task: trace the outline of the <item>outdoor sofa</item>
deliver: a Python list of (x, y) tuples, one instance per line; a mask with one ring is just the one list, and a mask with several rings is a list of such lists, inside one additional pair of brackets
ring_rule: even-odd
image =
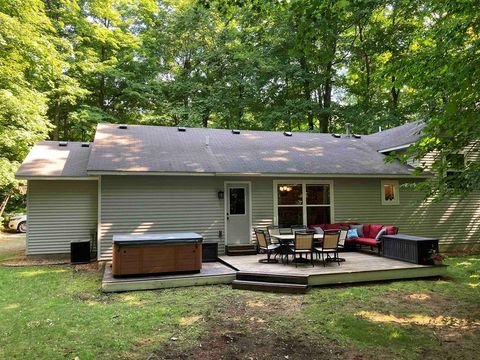
[(358, 237), (347, 237), (345, 244), (345, 249), (353, 249), (360, 248), (363, 246), (368, 246), (371, 248), (377, 248), (380, 253), (381, 247), (381, 243), (377, 236), (382, 229), (385, 229), (382, 235), (394, 235), (398, 233), (398, 227), (390, 225), (372, 224), (344, 223), (335, 223), (333, 224), (322, 224), (310, 225), (309, 228), (315, 230), (315, 228), (320, 228), (324, 231), (333, 230), (348, 230), (356, 228), (359, 235)]

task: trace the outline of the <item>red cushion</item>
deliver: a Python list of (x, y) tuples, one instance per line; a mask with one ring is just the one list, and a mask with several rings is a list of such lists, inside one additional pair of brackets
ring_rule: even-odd
[[(370, 232), (368, 237), (373, 238), (375, 238), (380, 231), (383, 227), (383, 225), (373, 224), (371, 224), (370, 227)], [(366, 238), (365, 234), (364, 235)]]
[(345, 241), (347, 243), (356, 243), (356, 240), (359, 238), (355, 237), (351, 237), (353, 238), (346, 238)]
[(340, 229), (341, 225), (341, 224), (336, 223), (334, 224), (325, 224), (324, 230), (331, 230)]
[(309, 225), (308, 228), (313, 229), (315, 227), (319, 227), (323, 229), (321, 230), (325, 230), (325, 228), (326, 224), (311, 224), (313, 225)]
[(311, 229), (313, 229), (315, 227), (320, 227), (324, 230), (328, 230), (339, 229), (343, 228), (348, 229), (350, 224), (355, 224), (353, 223), (335, 223), (333, 224), (314, 224), (307, 226)]
[(385, 226), (386, 231), (385, 235), (396, 235), (398, 232), (398, 228), (394, 226)]
[(364, 224), (363, 227), (363, 236), (366, 237), (370, 237), (370, 224)]
[(364, 238), (356, 238), (355, 242), (360, 244), (372, 246), (378, 246), (378, 242), (373, 238), (368, 238), (362, 237)]

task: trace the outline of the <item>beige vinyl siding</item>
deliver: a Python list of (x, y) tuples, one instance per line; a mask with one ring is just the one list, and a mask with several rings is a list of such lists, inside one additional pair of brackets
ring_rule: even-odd
[[(224, 181), (251, 181), (252, 207), (252, 227), (265, 227), (273, 223), (273, 181), (282, 178), (240, 177), (231, 178), (195, 176), (178, 177), (146, 176), (102, 176), (101, 187), (101, 235), (101, 259), (111, 258), (112, 235), (116, 233), (136, 233), (192, 230), (203, 235), (206, 242), (213, 241), (218, 242), (220, 255), (224, 253), (225, 231), (224, 214), (224, 199), (218, 199), (218, 191), (224, 190)], [(400, 205), (381, 205), (381, 179), (344, 178), (346, 179), (334, 179), (334, 215), (332, 221), (337, 222), (354, 221), (364, 223), (392, 224), (398, 226), (401, 232), (420, 236), (439, 237), (443, 244), (478, 243), (480, 235), (480, 193), (472, 194), (469, 200), (459, 203), (452, 200), (441, 203), (421, 204), (422, 195), (412, 190), (400, 188)], [(251, 240), (255, 241), (253, 231)], [(223, 237), (218, 237), (221, 230)], [(321, 180), (330, 180), (322, 177)]]
[[(112, 240), (113, 234), (129, 233), (168, 232), (192, 231), (201, 234), (206, 242), (219, 241), (219, 252), (224, 252), (224, 222), (223, 199), (218, 199), (218, 191), (223, 189), (223, 183), (221, 179), (201, 176), (189, 177), (133, 176), (102, 176), (101, 183), (101, 259), (111, 258)], [(219, 239), (219, 231), (223, 233)]]
[[(253, 228), (258, 227), (265, 228), (268, 226), (273, 224), (273, 179), (258, 178), (256, 179), (252, 179), (252, 226)], [(256, 241), (254, 233), (252, 229), (252, 242)]]
[(363, 223), (391, 224), (399, 227), (401, 232), (419, 236), (438, 237), (442, 244), (474, 245), (480, 241), (480, 192), (473, 193), (465, 201), (448, 200), (437, 203), (430, 201), (425, 203), (421, 202), (422, 194), (411, 189), (400, 188), (400, 205), (381, 205), (381, 180), (373, 179), (335, 179), (335, 222), (348, 222), (352, 221)]
[[(111, 247), (113, 234), (128, 233), (162, 232), (171, 231), (193, 231), (201, 234), (206, 242), (219, 242), (219, 253), (223, 255), (225, 246), (224, 199), (218, 199), (218, 191), (224, 191), (224, 181), (251, 181), (252, 207), (252, 227), (265, 227), (273, 223), (273, 202), (272, 179), (252, 178), (230, 178), (194, 176), (185, 177), (133, 176), (102, 176), (101, 187), (101, 258), (106, 259), (111, 258)], [(218, 237), (221, 230), (223, 237)], [(252, 231), (252, 241), (254, 241), (254, 236)]]
[(27, 204), (28, 226), (26, 255), (32, 255), (70, 253), (70, 242), (75, 241), (90, 240), (92, 231), (96, 231), (97, 223), (97, 194), (98, 184), (96, 180), (28, 180)]

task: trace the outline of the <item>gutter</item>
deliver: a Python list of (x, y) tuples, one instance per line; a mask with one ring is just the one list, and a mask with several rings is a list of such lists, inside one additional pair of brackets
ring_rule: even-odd
[(411, 145), (415, 143), (411, 142), (406, 144), (400, 145), (393, 147), (382, 149), (376, 150), (381, 153), (385, 152), (389, 152), (392, 151), (405, 149), (409, 147)]
[(224, 177), (284, 177), (307, 178), (316, 178), (320, 177), (329, 178), (381, 178), (385, 179), (398, 178), (429, 178), (433, 176), (433, 174), (426, 173), (421, 175), (415, 176), (411, 174), (339, 174), (317, 173), (312, 174), (300, 173), (221, 173), (207, 172), (203, 173), (187, 172), (143, 172), (121, 171), (88, 171), (89, 175), (99, 175), (103, 176), (107, 175), (124, 176), (129, 176), (133, 175), (142, 176), (197, 176)]

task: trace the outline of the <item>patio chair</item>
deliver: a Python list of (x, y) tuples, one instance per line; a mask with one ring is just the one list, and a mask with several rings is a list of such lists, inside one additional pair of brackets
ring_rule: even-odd
[(338, 246), (341, 249), (343, 249), (345, 245), (346, 238), (347, 236), (348, 230), (341, 230), (340, 233), (339, 237)]
[(276, 255), (279, 247), (281, 246), (277, 244), (272, 244), (267, 237), (265, 233), (265, 231), (259, 229), (255, 229), (255, 233), (258, 245), (259, 252), (263, 252), (267, 254), (267, 259), (263, 259), (259, 260), (259, 262), (264, 263), (274, 263), (279, 262), (275, 259), (271, 259), (271, 255), (272, 253)]
[(281, 235), (291, 235), (292, 233), (292, 229), (289, 227), (280, 227), (278, 228)]
[[(314, 235), (313, 233), (301, 232), (297, 231), (295, 234), (294, 244), (291, 250), (293, 257), (293, 262), (295, 262), (295, 266), (297, 267), (299, 259), (303, 259), (302, 255), (305, 254), (306, 256), (304, 260), (308, 262), (308, 255), (309, 253), (311, 258), (310, 261), (311, 265), (314, 266), (313, 257), (313, 245)], [(297, 258), (297, 254), (301, 255)]]
[(267, 231), (266, 235), (268, 235), (268, 237), (273, 244), (277, 244), (279, 242), (272, 236), (279, 235), (280, 235), (280, 231), (279, 227), (274, 225), (269, 225), (271, 226), (267, 226)]
[[(338, 248), (339, 250), (343, 250), (345, 246), (346, 237), (347, 237), (348, 230), (341, 230), (340, 232), (338, 244)], [(338, 251), (334, 258), (331, 259), (331, 261), (344, 262), (346, 258), (342, 258), (338, 256)]]
[(307, 226), (301, 225), (292, 225), (291, 228), (291, 233), (295, 235), (296, 232), (305, 232), (307, 230), (306, 227)]
[[(340, 235), (340, 231), (330, 231), (324, 233), (323, 243), (322, 247), (315, 247), (314, 250), (317, 254), (317, 258), (321, 252), (323, 265), (326, 266), (326, 261), (336, 261), (340, 266), (340, 260), (338, 256), (338, 246)], [(327, 255), (327, 259), (323, 256), (326, 254)], [(329, 255), (333, 253), (333, 258)]]

